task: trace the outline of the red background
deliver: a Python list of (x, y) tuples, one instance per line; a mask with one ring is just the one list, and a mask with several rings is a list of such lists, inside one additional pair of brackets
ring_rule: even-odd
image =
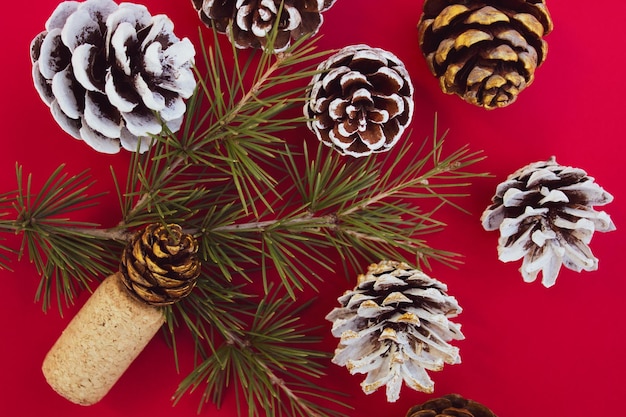
[[(624, 164), (624, 99), (626, 95), (623, 19), (626, 14), (626, 2), (607, 0), (599, 8), (582, 1), (547, 1), (556, 27), (548, 37), (549, 55), (537, 72), (535, 81), (510, 107), (489, 112), (442, 93), (419, 51), (416, 27), (423, 2), (400, 0), (340, 0), (326, 13), (319, 46), (334, 49), (359, 42), (389, 50), (405, 62), (414, 83), (416, 108), (410, 140), (419, 141), (431, 133), (433, 116), (437, 111), (440, 128), (451, 129), (445, 146), (450, 152), (468, 143), (472, 150), (483, 150), (487, 159), (474, 168), (494, 175), (473, 182), (471, 196), (460, 201), (471, 216), (448, 208), (441, 214), (448, 225), (445, 231), (428, 238), (431, 245), (463, 254), (464, 263), (457, 269), (435, 264), (430, 274), (446, 283), (465, 311), (455, 320), (462, 324), (466, 340), (458, 342), (463, 362), (433, 374), (436, 396), (456, 392), (488, 405), (500, 417), (620, 415), (626, 360), (624, 356), (624, 297), (623, 228), (626, 223), (625, 187), (618, 171)], [(0, 271), (1, 306), (0, 311), (0, 414), (7, 416), (37, 415), (48, 416), (195, 416), (199, 395), (189, 395), (173, 408), (170, 399), (182, 377), (190, 370), (191, 358), (182, 358), (183, 374), (176, 372), (172, 353), (160, 337), (154, 339), (109, 394), (99, 404), (89, 407), (76, 406), (59, 397), (46, 385), (40, 370), (42, 358), (88, 295), (84, 293), (62, 318), (54, 308), (45, 315), (33, 300), (39, 278), (33, 266), (24, 259), (13, 263), (14, 272)], [(579, 274), (563, 269), (555, 287), (546, 290), (539, 282), (525, 284), (518, 272), (519, 263), (503, 264), (496, 259), (497, 234), (482, 230), (479, 219), (497, 184), (518, 167), (555, 155), (561, 164), (582, 167), (616, 198), (605, 208), (619, 229), (607, 234), (596, 233), (591, 250), (600, 260), (599, 271)], [(13, 2), (12, 10), (0, 14), (4, 58), (0, 69), (3, 94), (0, 106), (3, 114), (0, 192), (15, 189), (14, 168), (17, 161), (41, 183), (60, 163), (67, 163), (67, 172), (77, 173), (88, 167), (98, 182), (94, 190), (114, 191), (108, 166), (124, 171), (129, 156), (126, 152), (112, 157), (99, 154), (60, 131), (32, 85), (29, 45), (55, 7), (57, 0), (40, 0), (36, 2)], [(387, 405), (383, 389), (367, 397), (360, 390), (361, 375), (351, 377), (345, 369), (329, 364), (328, 377), (320, 382), (348, 392), (349, 416), (372, 415), (403, 416), (409, 407), (432, 397), (404, 388), (399, 402)], [(196, 40), (199, 22), (189, 0), (144, 0), (152, 14), (167, 13), (176, 24), (175, 34)], [(320, 316), (311, 320), (324, 324), (322, 316), (336, 305), (335, 299), (349, 286), (342, 278), (328, 282), (314, 311)], [(115, 197), (89, 213), (91, 220), (107, 225), (117, 220)], [(219, 412), (207, 406), (202, 414), (228, 417), (236, 415), (232, 395)], [(333, 350), (336, 341), (327, 336), (325, 346)]]

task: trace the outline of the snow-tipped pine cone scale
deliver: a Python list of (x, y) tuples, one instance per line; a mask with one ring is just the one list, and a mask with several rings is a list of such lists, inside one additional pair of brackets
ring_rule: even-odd
[(426, 0), (418, 26), (421, 49), (432, 73), (439, 79), (441, 88), (445, 93), (458, 95), (467, 102), (489, 109), (504, 107), (514, 102), (520, 92), (532, 83), (536, 70), (546, 58), (547, 44), (543, 38), (552, 30), (553, 24), (544, 0)]

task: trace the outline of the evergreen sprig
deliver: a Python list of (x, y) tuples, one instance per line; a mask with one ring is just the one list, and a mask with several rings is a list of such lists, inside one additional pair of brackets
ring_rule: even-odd
[(112, 172), (121, 212), (118, 224), (105, 230), (95, 223), (72, 220), (69, 214), (95, 205), (104, 195), (89, 195), (92, 181), (86, 172), (70, 176), (61, 165), (38, 191), (33, 190), (31, 176), (24, 177), (21, 166), (17, 168), (17, 190), (0, 195), (0, 231), (22, 235), (19, 248), (0, 247), (0, 267), (9, 267), (3, 259), (26, 256), (34, 263), (42, 279), (37, 295), (47, 309), (54, 294), (60, 310), (95, 278), (103, 278), (116, 270), (122, 247), (133, 231), (150, 223), (177, 223), (199, 239), (203, 269), (195, 290), (180, 303), (166, 308), (166, 335), (172, 344), (175, 358), (179, 356), (176, 338), (182, 335), (193, 338), (196, 362), (176, 393), (177, 401), (187, 391), (202, 390), (202, 400), (220, 404), (229, 386), (248, 408), (239, 412), (251, 416), (339, 416), (317, 379), (324, 377), (322, 365), (329, 354), (319, 350), (311, 329), (298, 324), (300, 298), (318, 283), (336, 276), (356, 276), (366, 264), (390, 258), (428, 268), (432, 260), (449, 264), (455, 262), (455, 254), (431, 247), (424, 236), (445, 226), (435, 215), (445, 205), (459, 208), (456, 202), (471, 179), (483, 176), (467, 169), (482, 158), (465, 147), (444, 156), (444, 137), (435, 130), (432, 138), (417, 149), (407, 140), (386, 154), (359, 159), (344, 157), (321, 144), (286, 142), (284, 132), (300, 128), (307, 122), (301, 112), (308, 81), (317, 71), (317, 63), (332, 51), (317, 52), (312, 42), (300, 40), (280, 54), (272, 54), (271, 41), (266, 50), (251, 52), (222, 47), (216, 33), (210, 45), (201, 41), (203, 70), (198, 68), (199, 87), (187, 104), (188, 110), (181, 130), (156, 136), (148, 153), (131, 155), (127, 173)]
[(120, 262), (115, 252), (110, 250), (114, 244), (112, 234), (98, 231), (96, 223), (77, 221), (70, 219), (70, 213), (92, 207), (103, 194), (88, 195), (88, 191), (94, 183), (86, 171), (72, 176), (64, 172), (65, 164), (58, 166), (36, 194), (32, 189), (32, 175), (24, 177), (21, 165), (16, 165), (17, 190), (0, 196), (0, 206), (4, 207), (0, 220), (0, 230), (21, 234), (22, 238), (19, 249), (9, 251), (18, 253), (18, 260), (25, 254), (35, 266), (38, 273), (42, 278), (36, 293), (36, 299), (41, 300), (44, 310), (48, 310), (54, 290), (59, 311), (66, 305), (71, 304), (75, 296), (89, 285), (95, 277), (109, 274), (113, 266)]
[[(221, 333), (221, 343), (202, 351), (202, 357), (194, 370), (181, 383), (175, 397), (177, 402), (186, 393), (202, 388), (202, 402), (199, 407), (200, 412), (203, 403), (210, 402), (220, 406), (227, 387), (233, 387), (237, 400), (237, 405), (248, 404), (247, 416), (337, 416), (341, 414), (313, 401), (323, 389), (310, 380), (324, 377), (323, 366), (319, 359), (327, 358), (329, 354), (305, 347), (317, 343), (318, 339), (310, 336), (312, 330), (298, 324), (300, 316), (307, 304), (297, 303), (289, 297), (279, 296), (277, 291), (270, 290), (252, 309), (252, 303), (237, 312), (246, 317), (247, 326)], [(239, 410), (239, 414), (246, 414), (245, 410)]]

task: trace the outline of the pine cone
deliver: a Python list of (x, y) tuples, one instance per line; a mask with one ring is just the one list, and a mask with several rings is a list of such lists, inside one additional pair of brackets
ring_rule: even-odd
[(319, 73), (312, 78), (303, 114), (309, 119), (308, 126), (324, 144), (333, 148), (342, 154), (359, 157), (389, 150), (401, 137), (413, 114), (413, 85), (404, 64), (392, 53), (378, 48), (372, 48), (366, 45), (355, 45), (346, 47), (320, 64), (318, 68)]
[(407, 412), (406, 417), (497, 417), (493, 412), (483, 405), (474, 401), (466, 399), (457, 394), (450, 394), (438, 398), (432, 399), (420, 405), (414, 406)]
[(198, 245), (196, 240), (190, 235), (182, 232), (181, 226), (173, 224), (166, 226), (159, 224), (152, 224), (134, 235), (127, 245), (122, 255), (121, 268), (124, 283), (132, 295), (145, 302), (152, 305), (169, 305), (190, 294), (200, 273), (200, 263), (197, 255)]
[(481, 218), (483, 227), (488, 231), (500, 229), (498, 247), (499, 259), (504, 262), (515, 261), (524, 258), (520, 271), (525, 282), (533, 282), (541, 271), (543, 276), (542, 283), (547, 287), (554, 285), (561, 265), (578, 272), (596, 270), (598, 266), (598, 259), (594, 257), (588, 245), (595, 230), (605, 232), (615, 230), (615, 226), (606, 212), (595, 211), (593, 207), (607, 204), (614, 200), (612, 196), (598, 185), (582, 169), (560, 166), (553, 158), (546, 162), (536, 162), (522, 168), (508, 177), (506, 181), (498, 185), (492, 205), (486, 209)]
[(131, 151), (146, 152), (151, 141), (150, 135), (161, 134), (164, 122), (170, 131), (179, 130), (186, 107), (183, 99), (190, 97), (195, 89), (196, 82), (191, 68), (195, 53), (193, 45), (187, 38), (181, 40), (173, 34), (173, 23), (164, 15), (151, 16), (144, 6), (128, 3), (117, 4), (110, 0), (88, 0), (84, 2), (67, 1), (60, 3), (46, 23), (45, 28), (31, 43), (31, 55), (34, 83), (42, 99), (51, 109), (53, 117), (66, 132), (100, 152), (109, 153), (119, 152), (120, 146)]
[(489, 109), (507, 106), (516, 100), (517, 95), (533, 81), (536, 68), (544, 61), (547, 53), (547, 44), (543, 39), (553, 28), (549, 13), (543, 0), (426, 0), (418, 26), (420, 37), (420, 46), (432, 73), (439, 78), (442, 90), (446, 93), (459, 95), (468, 102)]
[(447, 341), (464, 339), (459, 326), (448, 320), (462, 312), (455, 298), (446, 294), (447, 286), (402, 262), (384, 261), (369, 266), (367, 274), (359, 276), (359, 284), (354, 290), (348, 291), (338, 299), (342, 307), (333, 309), (325, 318), (333, 323), (332, 335), (341, 339), (332, 363), (347, 367), (351, 374), (366, 373), (367, 377), (361, 384), (363, 391), (368, 395), (386, 384), (387, 401), (394, 403), (399, 397), (402, 380), (411, 388), (425, 392), (432, 392), (434, 384), (425, 370), (440, 371), (445, 363), (452, 364), (460, 363), (458, 348), (451, 346)]
[(269, 34), (278, 20), (278, 32), (272, 46), (273, 52), (280, 52), (288, 48), (292, 41), (307, 35), (314, 35), (319, 29), (323, 21), (321, 13), (328, 10), (337, 0), (192, 0), (194, 7), (198, 12), (201, 20), (209, 27), (213, 27), (219, 32), (227, 34), (237, 48), (266, 48)]

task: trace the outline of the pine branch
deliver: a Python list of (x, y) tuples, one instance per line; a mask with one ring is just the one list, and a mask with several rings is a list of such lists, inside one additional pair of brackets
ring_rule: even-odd
[(32, 192), (32, 176), (23, 177), (22, 166), (16, 165), (16, 173), (18, 188), (15, 192), (2, 195), (0, 204), (4, 209), (0, 221), (0, 230), (22, 235), (21, 247), (13, 252), (18, 254), (18, 259), (25, 255), (34, 264), (41, 279), (35, 298), (42, 301), (43, 309), (48, 310), (54, 291), (60, 312), (64, 304), (70, 305), (80, 290), (87, 288), (94, 277), (107, 276), (113, 271), (119, 260), (109, 250), (115, 243), (105, 243), (102, 239), (107, 234), (99, 232), (95, 223), (73, 221), (67, 216), (72, 212), (92, 207), (103, 194), (90, 195), (86, 193), (93, 184), (86, 172), (73, 176), (63, 173), (64, 164), (55, 170), (37, 193)]
[(294, 302), (287, 298), (277, 297), (275, 291), (258, 303), (256, 308), (247, 315), (247, 329), (234, 331), (226, 330), (222, 335), (224, 340), (221, 345), (205, 353), (205, 358), (188, 377), (183, 380), (175, 396), (177, 402), (186, 391), (193, 391), (204, 384), (204, 389), (202, 397), (204, 402), (213, 401), (219, 406), (226, 387), (234, 383), (237, 395), (243, 395), (241, 403), (248, 404), (248, 415), (269, 417), (281, 415), (300, 416), (337, 416), (341, 413), (327, 409), (307, 399), (315, 394), (311, 392), (314, 386), (303, 377), (322, 378), (324, 375), (315, 359), (326, 358), (327, 354), (300, 347), (298, 345), (316, 343), (316, 340), (304, 335), (311, 333), (309, 329), (303, 329), (296, 323), (303, 307), (293, 309), (288, 306)]
[[(241, 218), (230, 218), (228, 223), (203, 228), (201, 237), (209, 243), (218, 235), (223, 241), (243, 239), (250, 250), (261, 255), (260, 263), (266, 288), (269, 282), (267, 270), (278, 275), (289, 294), (295, 296), (294, 290), (301, 290), (307, 286), (314, 287), (311, 278), (321, 279), (312, 271), (311, 265), (316, 264), (331, 270), (334, 263), (325, 254), (325, 249), (332, 247), (357, 270), (363, 257), (371, 263), (387, 258), (428, 266), (431, 259), (448, 264), (454, 261), (456, 254), (447, 251), (431, 248), (422, 236), (442, 229), (445, 225), (435, 218), (436, 212), (446, 205), (458, 207), (451, 199), (464, 196), (458, 190), (469, 185), (467, 178), (486, 175), (462, 171), (467, 167), (481, 160), (480, 156), (463, 148), (442, 159), (440, 155), (443, 138), (435, 137), (432, 151), (415, 157), (404, 166), (405, 157), (412, 147), (408, 141), (396, 154), (390, 153), (383, 161), (372, 158), (364, 162), (349, 160), (345, 163), (333, 152), (319, 145), (316, 156), (311, 158), (305, 145), (301, 160), (292, 152), (282, 160), (289, 175), (287, 180), (300, 195), (300, 199), (282, 200), (280, 212), (268, 213), (271, 219), (241, 223)], [(426, 212), (419, 205), (426, 199), (434, 200), (435, 206)], [(428, 168), (430, 160), (435, 164)]]

